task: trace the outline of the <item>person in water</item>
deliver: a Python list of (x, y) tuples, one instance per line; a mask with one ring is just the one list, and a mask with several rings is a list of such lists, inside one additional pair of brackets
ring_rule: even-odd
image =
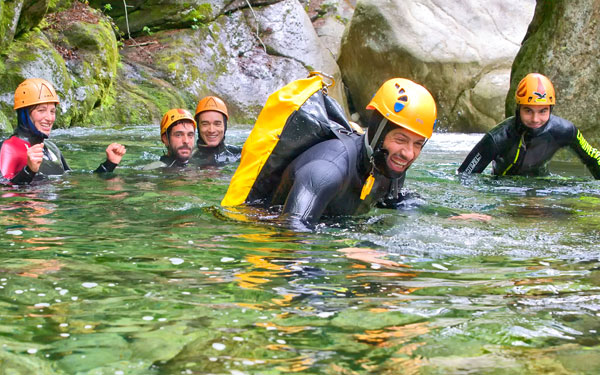
[(427, 140), (431, 137), (436, 121), (437, 111), (434, 99), (426, 88), (407, 79), (395, 78), (384, 82), (367, 106), (370, 113), (367, 122), (368, 127), (366, 134), (350, 137), (346, 141), (336, 138), (316, 144), (298, 156), (286, 168), (271, 201), (270, 205), (283, 205), (282, 217), (292, 220), (292, 225), (299, 229), (312, 227), (324, 216), (340, 216), (366, 213), (376, 204), (382, 207), (395, 208), (404, 198), (400, 192), (407, 171), (418, 157)]
[(229, 119), (227, 107), (221, 99), (215, 96), (208, 96), (203, 98), (198, 102), (195, 115), (198, 131), (197, 149), (194, 154), (193, 159), (195, 163), (204, 166), (216, 166), (234, 162), (240, 159), (241, 153), (241, 147), (225, 144), (225, 136)]
[(190, 112), (184, 109), (175, 108), (170, 110), (165, 113), (160, 124), (160, 130), (161, 140), (166, 147), (167, 151), (165, 155), (161, 156), (160, 160), (145, 166), (143, 170), (150, 170), (160, 168), (184, 167), (188, 165), (193, 153), (195, 140), (196, 123)]
[[(1, 143), (0, 150), (0, 171), (2, 175), (3, 182), (13, 184), (28, 184), (35, 180), (51, 175), (61, 175), (70, 169), (58, 147), (48, 139), (56, 118), (56, 109), (59, 103), (59, 99), (54, 88), (48, 81), (38, 78), (28, 78), (17, 87), (14, 97), (14, 108), (17, 112), (18, 124), (12, 136)], [(117, 167), (126, 151), (123, 145), (116, 143), (111, 143), (106, 150), (107, 159), (94, 171), (98, 173), (111, 172)]]
[(471, 151), (458, 169), (458, 173), (481, 173), (492, 161), (492, 174), (497, 175), (543, 176), (548, 174), (548, 163), (558, 149), (568, 147), (576, 153), (579, 158), (587, 167), (595, 179), (600, 179), (600, 152), (588, 144), (581, 133), (571, 122), (552, 114), (552, 109), (556, 102), (555, 91), (551, 81), (544, 75), (537, 73), (530, 73), (523, 78), (517, 86), (516, 95), (517, 106), (515, 115), (505, 120), (489, 131)]

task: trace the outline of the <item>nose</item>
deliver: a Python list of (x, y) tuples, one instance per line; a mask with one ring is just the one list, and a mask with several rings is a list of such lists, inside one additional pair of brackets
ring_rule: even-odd
[(412, 142), (408, 142), (408, 143), (404, 145), (400, 151), (401, 156), (407, 161), (413, 160), (414, 156), (414, 146)]

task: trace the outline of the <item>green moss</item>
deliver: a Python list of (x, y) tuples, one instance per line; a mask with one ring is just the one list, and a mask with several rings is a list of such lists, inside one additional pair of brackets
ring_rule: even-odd
[(15, 8), (14, 10), (15, 3), (11, 3), (2, 1), (0, 4), (0, 50), (2, 50), (6, 47), (11, 43), (14, 36), (13, 29), (13, 21), (15, 17)]

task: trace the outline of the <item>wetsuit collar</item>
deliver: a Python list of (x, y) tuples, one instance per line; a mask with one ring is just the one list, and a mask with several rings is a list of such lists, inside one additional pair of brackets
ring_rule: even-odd
[(167, 167), (184, 167), (188, 164), (189, 160), (183, 161), (168, 155), (165, 155), (161, 156), (160, 161), (161, 161), (167, 165)]

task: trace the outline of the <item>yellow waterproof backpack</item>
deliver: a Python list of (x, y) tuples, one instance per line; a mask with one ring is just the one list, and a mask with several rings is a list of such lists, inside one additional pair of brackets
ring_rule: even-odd
[(327, 85), (320, 74), (312, 73), (308, 78), (294, 81), (270, 95), (243, 147), (240, 163), (231, 181), (227, 192), (221, 203), (222, 206), (235, 206), (243, 204), (260, 204), (269, 203), (285, 169), (297, 156), (317, 143), (338, 137), (342, 134), (357, 133), (344, 116), (344, 111), (336, 101), (327, 95)]

